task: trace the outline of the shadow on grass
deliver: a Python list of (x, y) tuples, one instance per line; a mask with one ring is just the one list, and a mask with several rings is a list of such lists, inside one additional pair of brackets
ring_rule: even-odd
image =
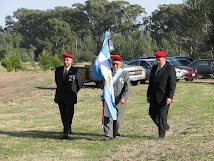
[[(51, 131), (38, 131), (34, 130), (30, 131), (4, 131), (0, 130), (0, 135), (6, 135), (15, 137), (26, 138), (32, 138), (36, 139), (40, 138), (55, 139), (60, 140), (61, 138), (61, 132)], [(102, 141), (104, 138), (104, 134), (86, 133), (73, 132), (72, 134), (69, 134), (68, 140), (80, 140), (97, 141)], [(147, 136), (129, 135), (122, 135), (121, 139), (122, 138), (127, 138), (140, 139), (142, 138), (152, 140), (150, 139), (154, 139), (155, 138), (151, 136)]]
[[(4, 131), (0, 130), (0, 134), (2, 135), (6, 135), (15, 137), (26, 138), (34, 138), (36, 139), (40, 138), (44, 138), (57, 139), (57, 140), (61, 139), (61, 132), (49, 131), (38, 131), (34, 130), (30, 131)], [(69, 136), (68, 140), (80, 140), (82, 139), (92, 141), (96, 141), (102, 139), (102, 135), (91, 133), (82, 133), (74, 132), (71, 134), (69, 134)]]
[(57, 88), (53, 88), (43, 87), (36, 87), (34, 88), (45, 90), (55, 90)]
[(205, 82), (206, 81), (202, 82), (196, 82), (192, 81), (194, 82), (190, 82), (188, 83), (201, 84), (214, 84), (214, 80), (213, 82), (207, 82), (209, 81)]
[(122, 138), (127, 138), (140, 139), (152, 140), (156, 138), (157, 137), (152, 136), (140, 135), (141, 136), (137, 135), (122, 135)]
[[(88, 84), (90, 85), (83, 85), (83, 88), (89, 88), (93, 89), (100, 88), (95, 85)], [(55, 90), (56, 88), (42, 87), (35, 87), (36, 89), (47, 90)]]

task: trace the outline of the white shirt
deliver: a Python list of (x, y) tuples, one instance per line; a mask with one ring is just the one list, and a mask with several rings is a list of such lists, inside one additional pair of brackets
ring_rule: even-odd
[(63, 77), (67, 69), (67, 74), (68, 72), (69, 71), (71, 66), (67, 67), (69, 68), (65, 68), (64, 66)]
[(159, 65), (156, 71), (155, 76), (155, 78), (157, 74), (160, 69), (161, 71), (162, 67), (166, 64), (164, 63), (160, 68)]

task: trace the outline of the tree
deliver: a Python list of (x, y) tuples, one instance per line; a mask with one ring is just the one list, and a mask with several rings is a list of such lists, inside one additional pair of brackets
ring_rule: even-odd
[(7, 70), (7, 72), (9, 72), (13, 71), (12, 62), (9, 58), (4, 58), (1, 62), (2, 66), (6, 68)]
[(44, 50), (43, 50), (42, 54), (39, 56), (38, 60), (38, 64), (43, 71), (46, 71), (50, 69), (51, 67), (51, 57), (49, 53)]
[(21, 62), (20, 57), (18, 54), (14, 54), (10, 59), (12, 63), (12, 66), (15, 70), (16, 73), (20, 68), (20, 70), (24, 70), (24, 68)]
[(62, 62), (60, 58), (56, 55), (53, 57), (52, 57), (51, 61), (51, 65), (54, 70), (57, 66), (58, 67), (62, 65)]

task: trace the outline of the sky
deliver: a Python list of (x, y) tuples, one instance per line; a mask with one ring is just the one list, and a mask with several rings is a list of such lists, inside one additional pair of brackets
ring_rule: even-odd
[[(45, 10), (49, 9), (53, 9), (58, 6), (62, 6), (71, 7), (75, 3), (80, 3), (85, 4), (85, 1), (87, 0), (0, 0), (0, 26), (5, 27), (5, 17), (8, 15), (13, 16), (13, 12), (20, 8), (33, 9)], [(158, 5), (163, 4), (182, 4), (184, 0), (125, 0), (123, 1), (127, 1), (131, 4), (137, 4), (143, 7), (147, 13), (147, 16), (151, 15), (152, 12), (158, 8)], [(110, 2), (113, 0), (109, 0)]]

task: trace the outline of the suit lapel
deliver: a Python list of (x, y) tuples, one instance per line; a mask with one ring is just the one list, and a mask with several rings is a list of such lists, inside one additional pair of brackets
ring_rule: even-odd
[(63, 74), (64, 70), (64, 66), (63, 65), (60, 69), (59, 74), (60, 78), (63, 80), (63, 76), (64, 72)]
[[(167, 65), (167, 63), (165, 63), (163, 67), (162, 66), (161, 70), (159, 70), (156, 76), (156, 78), (157, 78), (164, 73), (165, 69)], [(156, 67), (156, 69), (157, 69), (157, 68)]]

